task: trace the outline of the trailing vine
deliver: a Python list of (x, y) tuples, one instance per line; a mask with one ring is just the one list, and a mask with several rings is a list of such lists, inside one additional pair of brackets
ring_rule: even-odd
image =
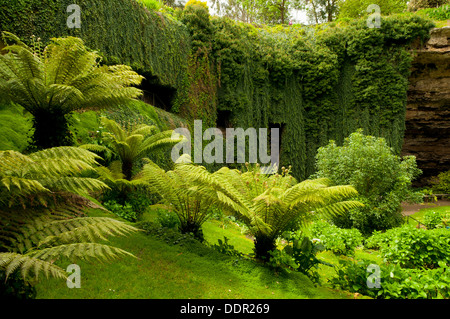
[[(413, 15), (381, 17), (381, 28), (368, 28), (364, 19), (349, 22), (343, 21), (309, 27), (298, 26), (255, 26), (222, 18), (210, 17), (203, 6), (192, 4), (174, 16), (148, 10), (133, 0), (50, 0), (40, 1), (24, 0), (20, 2), (7, 0), (8, 6), (0, 9), (0, 26), (1, 30), (22, 31), (20, 35), (25, 41), (32, 33), (45, 40), (55, 36), (72, 35), (82, 37), (88, 46), (102, 52), (106, 63), (127, 63), (148, 79), (176, 89), (171, 111), (181, 115), (191, 122), (195, 119), (203, 119), (205, 128), (217, 125), (219, 112), (228, 112), (230, 127), (257, 128), (282, 127), (281, 146), (281, 165), (292, 165), (293, 176), (301, 180), (313, 174), (317, 148), (326, 144), (331, 138), (340, 144), (346, 136), (360, 128), (367, 134), (384, 137), (392, 148), (399, 154), (402, 146), (405, 127), (406, 97), (411, 59), (408, 45), (418, 38), (425, 40), (433, 25), (429, 20)], [(81, 29), (67, 29), (65, 9), (73, 1), (81, 6), (83, 17)]]

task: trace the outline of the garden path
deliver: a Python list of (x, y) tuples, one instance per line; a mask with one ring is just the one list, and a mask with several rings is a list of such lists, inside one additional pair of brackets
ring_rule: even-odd
[(450, 200), (439, 200), (436, 202), (427, 202), (420, 204), (411, 204), (403, 203), (402, 206), (402, 214), (406, 216), (411, 215), (424, 208), (429, 208), (441, 206), (450, 206)]

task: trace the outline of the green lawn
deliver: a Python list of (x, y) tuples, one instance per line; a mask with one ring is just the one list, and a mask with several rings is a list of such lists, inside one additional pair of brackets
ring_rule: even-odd
[[(184, 246), (169, 244), (162, 240), (141, 232), (126, 237), (112, 238), (110, 243), (134, 254), (137, 258), (126, 258), (107, 264), (90, 264), (83, 262), (78, 262), (81, 268), (81, 288), (68, 289), (65, 281), (53, 279), (43, 280), (37, 286), (37, 298), (70, 298), (89, 299), (100, 298), (104, 299), (117, 298), (123, 299), (158, 298), (232, 298), (278, 298), (282, 299), (303, 298), (348, 298), (350, 294), (323, 287), (315, 287), (307, 277), (300, 273), (277, 273), (255, 262), (224, 255), (204, 246), (195, 251)], [(219, 221), (211, 220), (206, 223), (204, 229), (206, 240), (216, 242), (225, 235), (230, 239), (230, 243), (245, 252), (251, 252), (252, 242), (241, 233), (238, 227), (231, 224), (222, 229)]]

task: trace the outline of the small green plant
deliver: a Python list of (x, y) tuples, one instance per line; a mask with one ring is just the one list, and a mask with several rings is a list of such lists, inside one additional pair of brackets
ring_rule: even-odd
[(325, 246), (317, 239), (312, 240), (308, 237), (304, 235), (302, 231), (291, 231), (283, 233), (283, 238), (287, 241), (287, 245), (283, 249), (288, 255), (292, 256), (298, 266), (297, 270), (307, 275), (314, 282), (318, 283), (320, 278), (319, 274), (316, 270), (320, 264), (331, 266), (333, 265), (330, 264), (317, 258), (318, 253), (325, 250)]
[(295, 270), (299, 268), (299, 266), (296, 262), (294, 257), (286, 252), (285, 250), (273, 249), (275, 250), (269, 251), (269, 258), (267, 264), (270, 267), (278, 270), (283, 269), (288, 271), (293, 270)]
[(324, 221), (317, 221), (313, 224), (312, 231), (312, 235), (321, 241), (324, 246), (326, 250), (329, 250), (338, 255), (344, 255), (348, 256), (354, 255), (354, 249), (362, 244), (363, 238), (360, 232), (356, 229), (341, 229), (336, 226)]
[(163, 227), (170, 228), (172, 229), (178, 227), (180, 224), (180, 222), (177, 215), (174, 213), (167, 210), (162, 209), (158, 209), (157, 212), (157, 222)]
[(128, 203), (126, 203), (123, 205), (111, 200), (104, 203), (103, 204), (105, 208), (106, 208), (116, 215), (128, 221), (135, 222), (137, 221), (137, 214), (133, 209), (132, 205)]
[(433, 192), (437, 194), (440, 193), (446, 194), (450, 194), (450, 170), (445, 172), (441, 172), (437, 177), (437, 181), (433, 183), (434, 185), (432, 186)]
[(218, 240), (218, 244), (212, 245), (212, 247), (221, 253), (231, 256), (241, 257), (244, 255), (243, 254), (235, 249), (233, 245), (229, 244), (228, 241), (229, 240), (225, 235), (223, 240), (219, 239)]
[(423, 218), (423, 222), (427, 229), (445, 228), (449, 225), (450, 213), (446, 213), (438, 211), (428, 211), (424, 214)]

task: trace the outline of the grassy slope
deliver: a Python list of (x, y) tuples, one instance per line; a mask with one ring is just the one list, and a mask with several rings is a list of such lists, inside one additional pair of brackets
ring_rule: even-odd
[[(223, 255), (206, 247), (197, 251), (176, 245), (171, 245), (157, 238), (140, 233), (126, 237), (113, 238), (110, 243), (133, 253), (138, 259), (128, 258), (107, 264), (96, 265), (79, 262), (81, 269), (81, 289), (68, 289), (64, 281), (54, 279), (44, 280), (37, 285), (38, 298), (90, 298), (120, 298), (124, 299), (157, 298), (249, 298), (253, 299), (264, 298), (279, 298), (283, 299), (300, 298), (348, 298), (349, 294), (332, 290), (325, 287), (315, 287), (308, 278), (299, 273), (281, 274), (250, 261), (242, 260), (236, 262), (236, 258)], [(251, 242), (235, 227), (231, 226), (224, 229), (219, 228), (219, 221), (209, 221), (205, 226), (205, 235), (207, 239), (212, 240), (224, 235), (230, 238), (231, 243), (246, 250), (251, 249)]]

